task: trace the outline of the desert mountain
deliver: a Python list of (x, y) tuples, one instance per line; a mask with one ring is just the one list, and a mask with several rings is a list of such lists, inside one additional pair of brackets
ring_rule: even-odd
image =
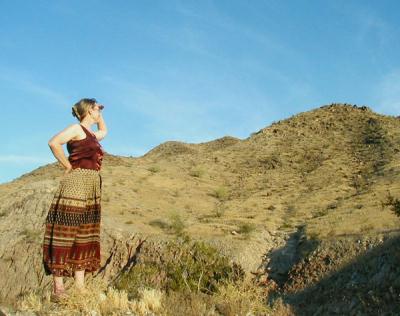
[[(267, 270), (276, 283), (289, 290), (309, 286), (296, 280), (295, 270), (307, 275), (305, 266), (299, 266), (303, 241), (317, 240), (322, 244), (341, 238), (373, 238), (380, 240), (397, 233), (400, 221), (385, 205), (389, 195), (400, 196), (400, 119), (379, 114), (366, 107), (360, 107), (347, 104), (330, 104), (274, 123), (242, 139), (227, 136), (208, 142), (193, 144), (171, 141), (159, 145), (140, 157), (123, 157), (107, 154), (103, 162), (102, 239), (102, 251), (104, 267), (97, 276), (106, 279), (112, 278), (128, 262), (133, 250), (149, 254), (165, 240), (183, 232), (193, 238), (209, 242), (242, 266), (247, 272), (262, 273)], [(11, 182), (0, 185), (0, 270), (1, 280), (0, 301), (9, 302), (25, 291), (50, 285), (52, 278), (45, 276), (41, 264), (41, 243), (44, 231), (44, 220), (62, 171), (57, 162), (39, 168)], [(359, 250), (355, 255), (363, 255)]]

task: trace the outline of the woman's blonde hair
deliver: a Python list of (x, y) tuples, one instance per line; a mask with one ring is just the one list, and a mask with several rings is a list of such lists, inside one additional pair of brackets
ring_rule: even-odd
[(72, 115), (78, 119), (80, 121), (84, 120), (83, 119), (87, 114), (90, 108), (93, 108), (97, 102), (98, 101), (94, 98), (84, 98), (77, 102), (72, 108)]

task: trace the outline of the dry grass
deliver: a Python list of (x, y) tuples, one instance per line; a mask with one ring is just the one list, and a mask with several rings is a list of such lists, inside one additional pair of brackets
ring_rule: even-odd
[(69, 296), (58, 304), (50, 302), (50, 290), (44, 291), (41, 295), (36, 293), (31, 292), (23, 296), (17, 303), (18, 311), (25, 311), (34, 312), (40, 315), (99, 315), (119, 315), (127, 313), (138, 315), (147, 315), (150, 313), (160, 314), (162, 305), (163, 295), (160, 291), (152, 289), (143, 289), (139, 290), (140, 296), (137, 300), (128, 300), (128, 296), (126, 292), (117, 290), (111, 287), (107, 288), (106, 284), (99, 282), (95, 282), (87, 286), (87, 293), (82, 294), (73, 287), (67, 290)]
[(217, 292), (213, 295), (207, 295), (203, 293), (194, 293), (172, 292), (165, 296), (164, 305), (165, 311), (165, 315), (171, 316), (180, 315), (198, 315), (221, 316), (250, 315), (265, 316), (269, 315), (280, 316), (290, 316), (294, 315), (290, 307), (284, 304), (281, 300), (277, 300), (272, 307), (268, 305), (267, 301), (268, 297), (265, 291), (262, 287), (255, 285), (249, 278), (238, 283), (233, 283), (221, 284)]

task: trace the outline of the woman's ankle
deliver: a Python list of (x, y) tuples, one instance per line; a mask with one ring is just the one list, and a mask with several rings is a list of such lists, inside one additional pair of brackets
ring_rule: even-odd
[(61, 294), (65, 293), (65, 288), (54, 288), (53, 291), (54, 294)]

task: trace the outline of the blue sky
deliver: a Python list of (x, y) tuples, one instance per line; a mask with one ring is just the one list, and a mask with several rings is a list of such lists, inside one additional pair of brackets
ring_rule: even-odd
[(0, 149), (0, 183), (6, 182), (47, 163), (56, 161), (46, 143), (55, 133), (76, 122), (71, 113), (71, 106), (83, 97), (94, 97), (105, 105), (104, 116), (110, 131), (101, 144), (111, 155), (140, 156), (161, 143), (171, 140), (193, 143), (210, 141), (227, 135), (243, 138), (275, 121), (334, 102), (343, 102), (369, 106), (380, 114), (398, 115), (400, 107), (400, 4), (396, 1), (237, 1), (233, 0), (197, 1), (184, 0), (144, 1), (10, 1), (0, 0), (0, 129), (3, 139)]

